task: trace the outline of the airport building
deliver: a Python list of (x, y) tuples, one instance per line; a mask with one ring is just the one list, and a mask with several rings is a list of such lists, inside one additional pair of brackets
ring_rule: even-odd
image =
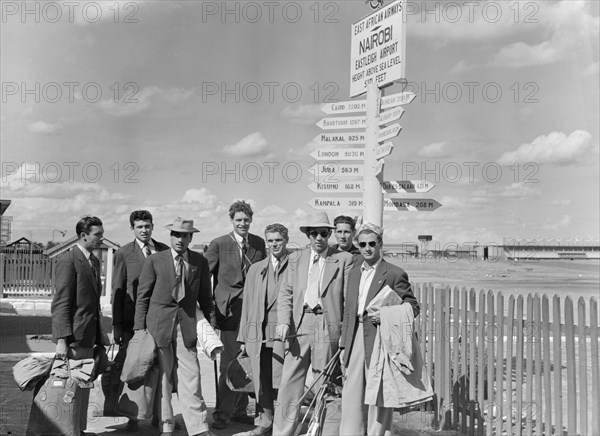
[(560, 259), (571, 260), (600, 260), (600, 240), (581, 240), (535, 239), (526, 239), (504, 238), (502, 248), (507, 259), (519, 261), (556, 260)]

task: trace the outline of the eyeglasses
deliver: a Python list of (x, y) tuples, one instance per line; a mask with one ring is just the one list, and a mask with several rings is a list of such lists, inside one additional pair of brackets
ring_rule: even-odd
[(327, 238), (329, 235), (329, 230), (321, 230), (319, 231), (315, 230), (311, 230), (310, 232), (309, 230), (309, 235), (314, 238), (315, 238), (319, 235), (323, 238)]
[[(377, 241), (369, 241), (368, 243), (369, 247), (373, 248), (377, 245)], [(358, 244), (360, 248), (365, 248), (367, 246), (367, 242), (359, 242), (359, 244)]]

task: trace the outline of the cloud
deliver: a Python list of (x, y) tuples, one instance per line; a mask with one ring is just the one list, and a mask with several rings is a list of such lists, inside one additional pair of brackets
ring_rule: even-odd
[(507, 165), (517, 162), (524, 162), (549, 163), (557, 165), (565, 165), (577, 163), (585, 163), (597, 159), (598, 147), (594, 147), (591, 142), (591, 135), (588, 131), (576, 130), (569, 135), (559, 132), (552, 132), (547, 135), (541, 135), (534, 139), (531, 143), (523, 144), (515, 151), (508, 152), (503, 154), (498, 161), (500, 164)]
[(570, 1), (563, 1), (556, 3), (550, 1), (547, 5), (542, 2), (540, 9), (539, 25), (543, 27), (549, 35), (548, 39), (537, 43), (515, 42), (503, 47), (490, 58), (489, 67), (507, 67), (513, 69), (534, 66), (547, 65), (570, 58), (575, 54), (583, 50), (587, 52), (590, 48), (586, 41), (591, 41), (591, 44), (597, 45), (599, 35), (600, 24), (599, 17), (591, 15), (588, 2)]
[[(164, 105), (173, 107), (183, 103), (193, 96), (195, 92), (194, 88), (188, 90), (179, 88), (163, 89), (153, 86), (146, 87), (139, 91), (136, 84), (132, 82), (132, 85), (126, 85), (122, 91), (120, 99), (110, 98), (99, 102), (97, 106), (106, 113), (118, 117), (125, 117), (138, 114), (147, 110), (153, 105)], [(81, 98), (81, 94), (75, 96)]]
[(30, 132), (34, 133), (43, 134), (53, 134), (58, 132), (63, 129), (63, 125), (59, 123), (54, 123), (54, 124), (43, 121), (38, 121), (28, 125), (27, 128)]
[(600, 62), (594, 62), (584, 69), (581, 73), (582, 76), (592, 76), (597, 77), (600, 71)]
[(499, 193), (500, 196), (506, 198), (522, 198), (535, 196), (540, 194), (539, 189), (533, 188), (528, 184), (521, 182), (516, 182), (508, 186), (503, 188)]
[(315, 105), (317, 104), (309, 105), (298, 104), (293, 106), (289, 105), (282, 111), (281, 115), (285, 118), (290, 120), (291, 122), (299, 124), (315, 124), (318, 120), (324, 116), (324, 114), (321, 109), (321, 105)]
[(423, 147), (418, 151), (418, 156), (431, 157), (439, 157), (443, 156), (447, 154), (445, 148), (445, 142), (439, 142), (437, 143), (433, 143), (429, 145)]
[(550, 205), (557, 206), (568, 206), (571, 204), (572, 200), (570, 199), (562, 199), (560, 200), (552, 200), (550, 203)]
[(255, 132), (248, 135), (233, 145), (227, 145), (222, 149), (223, 154), (234, 157), (254, 157), (267, 154), (269, 149), (268, 144), (261, 132)]
[(540, 227), (545, 230), (550, 230), (557, 231), (561, 229), (561, 228), (565, 228), (568, 227), (571, 222), (571, 216), (569, 215), (565, 215), (558, 221), (554, 220), (547, 222)]

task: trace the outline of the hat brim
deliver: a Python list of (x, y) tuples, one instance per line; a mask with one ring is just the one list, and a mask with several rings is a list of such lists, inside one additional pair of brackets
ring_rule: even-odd
[(328, 223), (316, 223), (304, 226), (300, 226), (300, 231), (306, 234), (308, 230), (314, 228), (324, 228), (335, 229), (336, 227), (331, 225)]
[(165, 226), (168, 230), (180, 233), (192, 233), (201, 232), (197, 229), (192, 227), (191, 229), (185, 228), (178, 228), (173, 226), (173, 224), (170, 224)]

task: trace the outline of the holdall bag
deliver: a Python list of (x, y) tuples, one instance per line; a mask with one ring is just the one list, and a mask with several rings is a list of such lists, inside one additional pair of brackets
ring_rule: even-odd
[(69, 375), (68, 362), (55, 359), (53, 367), (67, 364), (67, 378), (51, 375), (47, 376), (44, 381), (39, 383), (35, 388), (26, 436), (79, 436), (86, 427), (88, 405), (90, 389), (81, 386)]
[(129, 342), (126, 355), (121, 375), (121, 381), (129, 383), (134, 383), (144, 380), (146, 375), (153, 367), (156, 355), (156, 344), (151, 334), (146, 330), (136, 330), (133, 337)]
[(154, 402), (159, 383), (160, 373), (158, 361), (156, 361), (152, 368), (146, 373), (145, 379), (134, 383), (124, 383), (116, 408), (117, 415), (131, 418), (139, 420), (147, 420), (152, 418)]
[(120, 348), (116, 354), (114, 344), (109, 347), (109, 361), (108, 365), (95, 384), (94, 388), (90, 394), (89, 409), (91, 416), (95, 417), (108, 416), (120, 416), (116, 411), (118, 401), (123, 385), (120, 379), (122, 369), (125, 358), (125, 348)]
[(248, 354), (240, 350), (232, 361), (228, 365), (226, 373), (226, 383), (230, 390), (237, 392), (255, 393), (255, 390), (251, 364)]

